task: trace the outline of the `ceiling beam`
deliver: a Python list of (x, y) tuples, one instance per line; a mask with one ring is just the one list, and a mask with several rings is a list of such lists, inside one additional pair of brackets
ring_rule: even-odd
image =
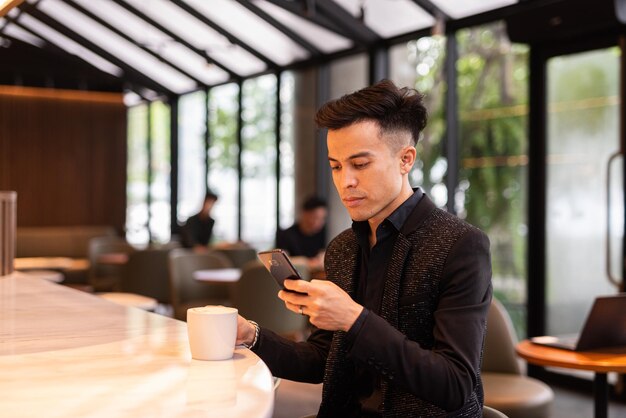
[(38, 9), (33, 5), (27, 3), (20, 6), (21, 11), (28, 14), (44, 23), (65, 36), (89, 50), (121, 68), (129, 79), (134, 79), (135, 82), (148, 88), (164, 94), (174, 94), (171, 90), (126, 63), (104, 49), (78, 34)]
[(255, 5), (249, 0), (236, 0), (240, 4), (261, 18), (305, 49), (312, 55), (316, 56), (321, 54), (321, 51), (316, 47), (297, 33), (284, 25), (262, 9)]
[(64, 0), (64, 2), (79, 12), (87, 16), (129, 42), (173, 69), (181, 73), (195, 82), (200, 86), (204, 86), (206, 83), (200, 80), (177, 65), (171, 62), (155, 52), (151, 49), (141, 44), (131, 37), (93, 13), (74, 2), (74, 0)]
[(351, 38), (356, 42), (367, 45), (370, 45), (381, 40), (380, 36), (372, 30), (366, 25), (332, 0), (316, 0), (315, 3), (317, 10), (325, 15), (327, 19), (333, 22), (338, 26), (343, 28), (351, 34)]
[[(55, 53), (77, 63), (85, 64), (99, 74), (97, 78), (102, 78), (107, 80), (121, 82), (125, 88), (136, 93), (138, 95), (145, 99), (143, 90), (147, 90), (148, 89), (144, 86), (131, 80), (124, 80), (119, 77), (102, 70), (87, 60), (77, 55), (71, 53), (57, 45), (46, 37), (45, 35), (35, 30), (24, 25), (15, 18), (5, 17), (7, 22), (3, 28), (10, 23), (15, 25), (34, 36), (40, 38), (44, 43), (43, 50), (51, 53)], [(5, 34), (0, 34), (0, 35), (12, 39), (13, 38)], [(18, 42), (23, 42), (19, 40), (14, 40)]]
[(536, 0), (532, 1), (521, 1), (505, 6), (451, 21), (446, 24), (446, 33), (452, 33), (460, 29), (490, 23), (494, 21), (507, 19), (517, 14), (540, 9), (545, 6), (556, 3), (563, 2), (566, 8), (566, 0)]
[(165, 34), (177, 42), (191, 50), (195, 53), (200, 56), (209, 64), (215, 65), (224, 71), (228, 73), (232, 80), (237, 80), (241, 79), (241, 76), (237, 74), (227, 67), (209, 56), (206, 51), (198, 48), (165, 27), (128, 3), (122, 0), (111, 0), (119, 6), (125, 9), (129, 12), (135, 15), (144, 21)]
[(191, 6), (181, 0), (172, 0), (170, 1), (204, 24), (208, 26), (220, 34), (228, 39), (231, 43), (239, 46), (266, 64), (266, 66), (274, 70), (279, 70), (279, 65), (230, 33)]
[[(39, 55), (38, 51), (43, 51), (45, 52), (39, 60), (54, 59), (53, 63), (48, 65), (56, 71), (61, 71), (69, 78), (76, 76), (77, 80), (76, 85), (80, 85), (80, 77), (83, 77), (88, 84), (87, 78), (103, 80), (107, 83), (115, 84), (119, 86), (121, 90), (125, 82), (117, 77), (100, 69), (89, 62), (78, 56), (72, 54), (43, 38), (38, 34), (19, 24), (19, 23), (11, 22), (36, 37), (41, 38), (43, 46), (35, 46), (6, 34), (0, 35), (4, 38), (8, 39), (15, 45), (19, 44), (28, 45), (23, 48), (32, 48), (29, 53), (30, 60), (26, 63), (20, 62), (16, 59), (13, 59), (17, 55), (10, 55), (11, 48), (4, 50), (0, 50), (0, 54), (8, 53), (12, 60), (10, 63), (6, 60), (7, 66), (0, 65), (0, 69), (3, 67), (8, 70), (16, 73), (35, 74), (41, 74), (41, 68), (39, 64), (35, 64)], [(72, 65), (72, 70), (77, 70), (75, 73), (67, 70), (67, 64)]]
[(436, 5), (430, 0), (413, 0), (413, 2), (432, 16), (436, 19), (442, 19), (445, 21), (451, 20), (451, 16), (444, 12), (440, 7)]
[(348, 39), (352, 39), (352, 35), (343, 28), (338, 26), (333, 22), (329, 20), (324, 16), (317, 13), (313, 2), (313, 7), (308, 7), (299, 1), (277, 0), (265, 0), (301, 18), (326, 29)]

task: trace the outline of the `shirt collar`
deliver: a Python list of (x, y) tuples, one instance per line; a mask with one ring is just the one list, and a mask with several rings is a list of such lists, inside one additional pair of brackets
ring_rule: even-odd
[[(398, 232), (400, 230), (408, 218), (419, 202), (423, 195), (422, 191), (419, 187), (413, 189), (413, 194), (407, 199), (386, 218), (381, 224), (386, 223), (390, 223)], [(356, 235), (358, 240), (361, 244), (369, 242), (369, 236), (370, 230), (368, 220), (364, 221), (353, 221), (352, 228)]]

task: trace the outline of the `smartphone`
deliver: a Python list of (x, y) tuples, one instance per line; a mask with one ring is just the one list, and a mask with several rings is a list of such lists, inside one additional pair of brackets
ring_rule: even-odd
[(298, 293), (284, 288), (284, 279), (298, 280), (297, 279), (303, 280), (291, 262), (286, 253), (281, 248), (268, 251), (263, 251), (258, 253), (259, 258), (265, 267), (283, 290)]

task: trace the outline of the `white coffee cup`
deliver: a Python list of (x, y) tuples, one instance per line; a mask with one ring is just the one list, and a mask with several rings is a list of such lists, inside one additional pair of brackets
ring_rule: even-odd
[(222, 306), (206, 306), (202, 307), (191, 308), (187, 310), (187, 318), (188, 336), (192, 358), (198, 360), (223, 360), (232, 358), (234, 351), (236, 342), (238, 310), (234, 308)]

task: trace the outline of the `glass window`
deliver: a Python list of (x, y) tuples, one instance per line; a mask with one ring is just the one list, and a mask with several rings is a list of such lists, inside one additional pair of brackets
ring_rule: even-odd
[(253, 79), (246, 80), (243, 85), (243, 99), (242, 118), (243, 122), (241, 159), (242, 163), (242, 239), (258, 249), (266, 249), (272, 246), (274, 242), (276, 229), (276, 196), (277, 192), (276, 165), (276, 75), (267, 75)]
[(219, 197), (212, 211), (212, 217), (216, 220), (213, 232), (213, 242), (228, 241), (233, 242), (238, 240), (238, 157), (239, 149), (237, 141), (238, 129), (237, 123), (238, 115), (238, 99), (239, 89), (237, 84), (229, 84), (212, 88), (209, 95), (209, 127), (210, 131), (209, 160), (208, 185)]
[[(621, 60), (619, 46), (551, 58), (547, 63), (547, 129), (546, 152), (546, 331), (551, 334), (574, 333), (580, 330), (596, 296), (614, 293), (615, 289), (606, 278), (606, 258), (609, 248), (612, 273), (620, 278), (623, 265), (622, 246), (624, 209), (623, 204), (623, 168), (620, 159), (613, 161), (611, 156), (620, 151), (620, 114), (620, 84)], [(607, 248), (607, 224), (610, 220), (611, 246)], [(606, 191), (610, 185), (610, 196)]]
[(156, 1), (134, 0), (124, 0), (139, 10), (176, 34), (187, 40), (198, 49), (206, 51), (209, 56), (240, 75), (244, 76), (265, 70), (265, 64), (257, 58), (239, 46), (231, 43), (228, 39), (197, 19), (190, 15), (171, 1), (160, 0)]
[(327, 53), (335, 52), (342, 49), (347, 49), (353, 45), (352, 41), (320, 26), (310, 21), (290, 12), (279, 6), (267, 1), (261, 1), (254, 4), (262, 9), (274, 18), (312, 44), (321, 51)]
[(289, 227), (293, 224), (295, 217), (295, 143), (294, 126), (295, 110), (294, 91), (295, 81), (293, 72), (286, 72), (281, 75), (280, 81), (281, 85), (280, 91), (281, 111), (280, 156), (279, 207), (279, 224), (280, 228), (285, 229)]
[(525, 336), (527, 225), (527, 190), (528, 136), (527, 131), (528, 47), (509, 43), (504, 23), (496, 23), (491, 25), (471, 28), (458, 32), (459, 58), (457, 64), (460, 119), (461, 165), (458, 189), (455, 196), (455, 203), (458, 214), (487, 233), (491, 241), (494, 295), (507, 306), (520, 337)]
[(159, 60), (98, 23), (69, 6), (61, 2), (38, 2), (38, 8), (72, 30), (105, 50), (160, 84), (174, 92), (180, 93), (191, 90), (196, 86), (195, 82)]
[[(368, 66), (369, 62), (367, 54), (358, 54), (333, 61), (329, 66), (330, 80), (330, 85), (329, 98), (338, 98), (345, 94), (348, 94), (368, 86)], [(327, 226), (328, 237), (335, 237), (344, 230), (351, 227), (352, 221), (337, 192), (333, 182), (327, 158), (325, 158), (323, 164), (325, 168), (330, 190), (328, 196), (328, 209), (329, 214)]]
[(206, 95), (203, 90), (180, 97), (179, 103), (178, 126), (179, 130), (178, 145), (178, 209), (177, 214), (178, 220), (181, 224), (189, 217), (200, 211), (204, 197), (206, 185), (205, 175), (206, 171), (205, 139), (206, 123)]
[(128, 134), (127, 191), (126, 238), (131, 244), (145, 244), (149, 242), (148, 223), (148, 209), (147, 205), (148, 193), (148, 152), (147, 105), (143, 104), (128, 109)]
[(444, 72), (445, 38), (441, 37), (425, 37), (392, 47), (389, 52), (390, 60), (390, 78), (399, 86), (407, 86), (415, 88), (425, 95), (424, 99), (429, 115), (428, 124), (416, 146), (417, 152), (417, 161), (410, 175), (411, 184), (415, 187), (419, 186), (431, 197), (437, 206), (444, 207), (447, 202), (447, 191), (445, 180), (448, 165), (444, 152), (442, 139), (445, 132), (444, 106), (446, 85)]
[(384, 0), (362, 0), (358, 2), (351, 0), (335, 0), (339, 5), (353, 15), (356, 19), (361, 19), (361, 14), (365, 25), (383, 37), (387, 38), (425, 28), (434, 23), (434, 18), (420, 7), (412, 0), (396, 0), (392, 1)]
[(302, 47), (269, 23), (233, 0), (212, 0), (208, 2), (204, 0), (187, 0), (194, 8), (211, 19), (215, 23), (252, 48), (279, 65), (286, 65), (293, 61), (308, 58), (309, 54)]
[(151, 105), (152, 114), (151, 121), (151, 132), (152, 136), (151, 141), (151, 175), (150, 194), (151, 198), (150, 207), (150, 231), (152, 241), (162, 243), (169, 241), (171, 232), (170, 181), (171, 164), (170, 133), (170, 107), (162, 102), (153, 102)]
[(116, 76), (122, 76), (123, 70), (96, 54), (34, 18), (25, 14), (21, 14), (18, 21), (37, 35), (41, 37), (72, 54), (76, 55), (86, 61), (103, 71)]

